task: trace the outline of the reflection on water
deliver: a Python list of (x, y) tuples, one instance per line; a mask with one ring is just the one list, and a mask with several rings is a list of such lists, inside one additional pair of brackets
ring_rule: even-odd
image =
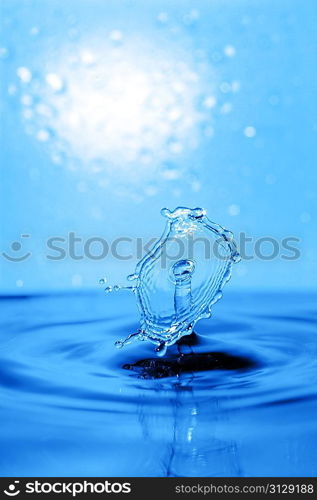
[(202, 320), (197, 327), (197, 332), (171, 347), (166, 358), (156, 358), (149, 343), (132, 344), (123, 351), (112, 347), (115, 339), (136, 327), (138, 323), (133, 297), (111, 294), (106, 302), (102, 294), (87, 294), (5, 297), (1, 299), (3, 313), (0, 334), (0, 368), (2, 416), (0, 464), (1, 474), (7, 476), (232, 476), (316, 476), (317, 468), (314, 458), (317, 436), (315, 420), (317, 391), (316, 294), (235, 294), (229, 290), (224, 301), (219, 303), (216, 314), (212, 321)]

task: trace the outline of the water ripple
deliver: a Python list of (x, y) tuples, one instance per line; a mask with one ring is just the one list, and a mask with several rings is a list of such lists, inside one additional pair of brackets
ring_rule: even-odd
[[(199, 323), (197, 334), (183, 339), (163, 358), (154, 358), (151, 346), (139, 341), (118, 352), (113, 345), (119, 333), (123, 336), (138, 323), (132, 298), (115, 296), (107, 298), (94, 294), (19, 297), (1, 299), (4, 319), (0, 331), (0, 356), (1, 404), (4, 424), (1, 431), (3, 443), (10, 435), (15, 442), (11, 463), (4, 466), (4, 475), (23, 475), (27, 468), (21, 459), (27, 448), (33, 464), (33, 475), (59, 475), (61, 463), (67, 468), (70, 449), (78, 449), (85, 443), (86, 452), (78, 455), (71, 468), (72, 475), (91, 474), (138, 475), (143, 462), (142, 475), (286, 475), (316, 474), (317, 467), (312, 465), (314, 433), (317, 404), (317, 359), (315, 295), (291, 295), (242, 294), (238, 297), (231, 293), (216, 310), (214, 319)], [(38, 449), (46, 450), (48, 461), (37, 461)], [(115, 465), (112, 458), (114, 448), (121, 451)], [(255, 460), (256, 449), (262, 451)], [(58, 439), (59, 446), (52, 445)]]

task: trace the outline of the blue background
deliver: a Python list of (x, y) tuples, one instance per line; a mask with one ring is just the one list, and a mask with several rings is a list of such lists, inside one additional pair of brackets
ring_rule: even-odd
[[(1, 400), (0, 429), (0, 476), (86, 476), (256, 476), (316, 477), (317, 348), (316, 343), (316, 187), (316, 8), (316, 0), (103, 1), (99, 0), (2, 0), (0, 47), (1, 80), (1, 256), (0, 378)], [(237, 238), (242, 232), (253, 240), (247, 248), (249, 256), (257, 239), (271, 237), (280, 245), (284, 238), (295, 237), (300, 255), (296, 260), (252, 258), (234, 266), (232, 280), (210, 318), (199, 321), (196, 334), (169, 348), (165, 357), (157, 358), (152, 342), (135, 342), (119, 351), (113, 345), (141, 327), (133, 293), (125, 291), (104, 295), (99, 279), (106, 276), (109, 285), (125, 282), (126, 275), (133, 272), (138, 256), (123, 261), (110, 255), (103, 259), (83, 257), (83, 245), (95, 236), (110, 243), (121, 237), (135, 239), (158, 237), (164, 228), (160, 208), (180, 205), (205, 207), (211, 219), (234, 231)], [(80, 239), (75, 251), (81, 258), (48, 259), (47, 239), (61, 237), (63, 250), (70, 232)], [(273, 250), (268, 242), (262, 249), (267, 255)], [(132, 250), (121, 241), (122, 254)], [(100, 247), (91, 245), (90, 251), (98, 255)]]
[[(119, 262), (110, 256), (103, 260), (82, 259), (77, 261), (67, 258), (57, 262), (46, 260), (46, 240), (51, 236), (65, 237), (72, 231), (85, 240), (96, 235), (110, 242), (116, 237), (147, 238), (160, 235), (164, 226), (159, 211), (163, 206), (203, 206), (211, 219), (238, 233), (243, 232), (254, 239), (269, 235), (280, 241), (286, 236), (299, 237), (300, 258), (294, 261), (255, 259), (241, 263), (235, 270), (231, 287), (302, 288), (315, 286), (316, 264), (316, 239), (312, 236), (316, 217), (316, 135), (317, 131), (316, 102), (316, 4), (314, 0), (222, 1), (175, 2), (153, 1), (40, 1), (2, 0), (1, 56), (1, 148), (2, 180), (1, 185), (2, 251), (15, 257), (31, 251), (33, 256), (20, 263), (13, 263), (1, 256), (1, 288), (6, 291), (82, 287), (97, 287), (99, 278), (105, 275), (110, 283), (123, 282), (126, 274), (133, 271), (136, 260)], [(68, 68), (71, 56), (86, 50), (101, 52), (104, 58), (97, 63), (97, 72), (105, 69), (110, 52), (117, 43), (123, 49), (123, 59), (133, 66), (138, 63), (146, 76), (149, 60), (155, 61), (159, 50), (159, 58), (170, 60), (172, 76), (161, 83), (167, 88), (177, 72), (172, 65), (182, 57), (187, 67), (198, 74), (199, 84), (192, 95), (188, 90), (191, 103), (187, 118), (193, 118), (194, 124), (185, 137), (170, 132), (165, 142), (159, 140), (142, 151), (143, 131), (136, 131), (136, 157), (132, 163), (94, 140), (97, 125), (89, 106), (81, 112), (88, 117), (84, 146), (89, 152), (87, 157), (75, 151), (81, 140), (75, 137), (70, 152), (67, 143), (72, 132), (66, 137), (54, 123), (82, 105), (78, 96), (69, 104), (72, 95), (69, 80), (79, 82), (79, 92), (92, 92), (87, 85), (81, 89), (80, 82), (83, 74), (89, 76), (93, 66)], [(66, 82), (63, 103), (46, 128), (35, 116), (36, 100), (54, 105), (55, 96), (44, 93), (45, 74), (53, 73)], [(213, 100), (208, 115), (200, 122), (194, 114), (210, 94)], [(169, 119), (165, 107), (161, 116), (149, 120), (150, 135)], [(119, 134), (119, 148), (125, 149), (125, 136), (120, 134), (122, 123), (128, 120), (121, 106), (116, 130)], [(19, 67), (32, 71), (32, 82), (25, 82), (19, 75)], [(129, 80), (122, 92), (128, 104), (133, 101), (133, 88), (126, 97)], [(176, 141), (176, 151), (165, 154), (167, 141)], [(104, 120), (112, 127), (111, 114), (117, 110), (115, 103)], [(23, 244), (20, 252), (9, 247), (14, 240)], [(160, 175), (163, 168), (172, 169), (172, 178)], [(195, 135), (196, 146), (188, 147), (190, 135)], [(245, 135), (245, 127), (251, 127), (251, 138)], [(119, 164), (122, 176), (115, 175)], [(97, 245), (91, 252), (101, 252)], [(102, 165), (94, 169), (94, 161)]]

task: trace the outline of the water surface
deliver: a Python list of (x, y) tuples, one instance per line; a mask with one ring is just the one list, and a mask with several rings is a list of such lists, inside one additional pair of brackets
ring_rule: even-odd
[(5, 476), (315, 476), (317, 472), (316, 456), (317, 434), (316, 416), (317, 404), (317, 389), (316, 294), (266, 293), (235, 293), (229, 290), (222, 302), (215, 306), (213, 319), (199, 321), (196, 336), (184, 337), (179, 345), (171, 346), (165, 358), (157, 358), (150, 343), (139, 341), (118, 351), (113, 343), (138, 327), (138, 315), (132, 294), (127, 293), (104, 295), (100, 293), (10, 296), (1, 298), (2, 314), (0, 336), (1, 427), (0, 472)]

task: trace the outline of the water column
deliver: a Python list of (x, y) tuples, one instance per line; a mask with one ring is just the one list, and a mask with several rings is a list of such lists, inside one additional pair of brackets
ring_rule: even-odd
[(191, 311), (192, 307), (192, 295), (191, 290), (192, 280), (192, 276), (195, 270), (195, 266), (193, 261), (185, 259), (187, 260), (178, 260), (172, 267), (172, 271), (175, 284), (174, 304), (176, 321), (180, 318), (187, 314)]

